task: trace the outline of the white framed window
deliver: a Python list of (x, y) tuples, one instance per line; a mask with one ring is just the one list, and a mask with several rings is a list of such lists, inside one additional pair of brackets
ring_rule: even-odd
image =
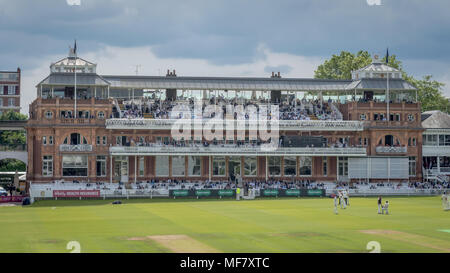
[(102, 144), (105, 145), (107, 144), (107, 138), (108, 137), (104, 136), (102, 138)]
[(100, 177), (102, 177), (106, 176), (106, 156), (97, 156), (96, 159), (96, 175)]
[(161, 177), (169, 176), (169, 156), (155, 156), (155, 164), (156, 176)]
[(277, 157), (273, 156), (275, 157), (268, 157), (268, 161), (269, 175), (272, 176), (280, 176), (281, 174), (281, 157)]
[(423, 145), (430, 146), (437, 146), (438, 144), (438, 135), (424, 135), (423, 138), (424, 142)]
[(338, 175), (340, 176), (347, 177), (348, 175), (348, 157), (338, 157)]
[(450, 146), (450, 135), (439, 135), (439, 146)]
[(412, 177), (416, 176), (416, 157), (409, 157), (409, 176)]
[(212, 164), (213, 176), (225, 176), (226, 172), (226, 161), (225, 157), (219, 156), (214, 156), (212, 159), (213, 163)]
[(297, 158), (296, 157), (288, 156), (289, 157), (284, 157), (284, 176), (295, 176), (296, 174)]
[(11, 106), (15, 106), (15, 98), (8, 98), (8, 106), (13, 107)]
[(199, 156), (188, 156), (188, 175), (191, 176), (200, 176), (201, 174), (201, 157)]
[(12, 85), (8, 86), (8, 95), (15, 95), (16, 93), (16, 86), (10, 86)]
[(303, 156), (299, 157), (299, 175), (302, 176), (311, 176), (312, 174), (312, 157), (308, 156)]
[(185, 156), (172, 156), (172, 176), (185, 176)]
[(53, 136), (49, 136), (49, 145), (53, 145)]
[(139, 173), (138, 173), (140, 177), (144, 176), (145, 166), (145, 158), (143, 157), (139, 157), (138, 160)]
[(47, 145), (47, 138), (48, 137), (44, 136), (42, 138), (42, 143), (43, 145)]
[(43, 159), (42, 164), (43, 162), (42, 169), (42, 175), (45, 176), (53, 176), (53, 157), (51, 156), (43, 156)]
[(100, 143), (100, 136), (96, 136), (96, 145), (100, 145), (101, 141)]
[(63, 155), (62, 160), (62, 161), (63, 176), (78, 177), (83, 177), (87, 176), (88, 170), (88, 159), (87, 155)]
[(247, 176), (256, 176), (257, 174), (257, 158), (255, 157), (244, 157), (244, 175)]

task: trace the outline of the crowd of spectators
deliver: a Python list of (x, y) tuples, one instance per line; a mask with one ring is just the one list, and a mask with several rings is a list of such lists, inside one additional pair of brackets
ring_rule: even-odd
[[(176, 105), (182, 105), (193, 114), (194, 112), (194, 100), (190, 99), (183, 101), (177, 101), (141, 98), (141, 99), (128, 100), (115, 103), (115, 111), (111, 117), (134, 119), (144, 118), (161, 119), (177, 119), (183, 117), (183, 113), (177, 111), (173, 111)], [(293, 99), (279, 104), (279, 120), (340, 120), (343, 118), (336, 108), (333, 110), (331, 106), (331, 102), (323, 102), (319, 100)], [(258, 100), (240, 99), (226, 99), (222, 97), (213, 97), (207, 101), (203, 101), (202, 106), (202, 118), (212, 118), (220, 114), (222, 119), (227, 113), (227, 106), (231, 105), (235, 107), (239, 105), (248, 106), (254, 106), (255, 108), (250, 107), (246, 108), (248, 112), (243, 113), (246, 120), (257, 118), (256, 116), (260, 110), (260, 105), (267, 105), (267, 118), (270, 120), (273, 114), (270, 110), (269, 101), (262, 99)], [(221, 110), (213, 111), (205, 111), (206, 107), (210, 105), (217, 106)], [(240, 113), (234, 111), (233, 115), (236, 120)], [(256, 112), (251, 110), (256, 108)]]
[(301, 180), (285, 180), (273, 179), (266, 180), (252, 180), (239, 183), (236, 181), (227, 180), (205, 181), (197, 181), (178, 179), (154, 179), (146, 181), (139, 181), (135, 183), (127, 183), (121, 182), (117, 183), (101, 182), (95, 182), (63, 181), (55, 181), (50, 184), (43, 184), (39, 186), (46, 190), (62, 189), (81, 190), (112, 190), (118, 193), (125, 189), (147, 192), (154, 190), (187, 189), (191, 190), (196, 189), (236, 189), (238, 185), (248, 189), (254, 189), (258, 190), (265, 189), (321, 189), (330, 190), (349, 189), (382, 190), (419, 189), (450, 190), (450, 182), (394, 182), (380, 182), (376, 183), (360, 182), (323, 182), (305, 179)]

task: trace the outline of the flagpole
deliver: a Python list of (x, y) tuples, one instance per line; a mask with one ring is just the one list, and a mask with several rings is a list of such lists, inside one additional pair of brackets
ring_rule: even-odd
[(390, 121), (390, 98), (389, 81), (389, 52), (387, 48), (386, 54), (386, 58), (387, 74), (387, 89), (386, 93), (387, 99), (387, 118), (388, 124)]
[(74, 77), (74, 93), (75, 97), (74, 104), (74, 117), (76, 120), (77, 116), (77, 84), (76, 69), (77, 55), (75, 50), (75, 60)]
[(387, 73), (387, 119), (389, 123), (390, 120), (390, 98), (389, 81), (389, 70)]

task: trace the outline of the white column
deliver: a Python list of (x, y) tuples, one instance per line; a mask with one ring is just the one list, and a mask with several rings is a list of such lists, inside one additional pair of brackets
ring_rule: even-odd
[(134, 165), (134, 181), (136, 184), (137, 180), (137, 157), (135, 154), (134, 162), (135, 160)]
[(113, 168), (112, 159), (112, 155), (110, 155), (110, 183), (112, 183)]

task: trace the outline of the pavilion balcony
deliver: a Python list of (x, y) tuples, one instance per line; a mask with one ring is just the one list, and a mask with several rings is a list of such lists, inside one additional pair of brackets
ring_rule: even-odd
[[(338, 120), (340, 121), (330, 120), (279, 120), (279, 130), (308, 131), (362, 131), (364, 128), (364, 122), (360, 121), (347, 121)], [(182, 120), (172, 119), (108, 119), (106, 122), (106, 129), (149, 129), (170, 130), (177, 120), (179, 125)], [(187, 120), (182, 122), (190, 123), (193, 130), (195, 126), (202, 126), (212, 121), (207, 119), (199, 120)], [(249, 130), (249, 124), (256, 124), (260, 121), (248, 121), (247, 119), (245, 130)], [(219, 120), (218, 124), (222, 123), (225, 129), (226, 125), (229, 121)], [(234, 121), (234, 128), (238, 128), (239, 121)], [(270, 121), (268, 123), (270, 126)]]
[(407, 147), (405, 146), (377, 146), (376, 149), (376, 153), (381, 154), (406, 154), (407, 152)]
[(59, 151), (62, 152), (92, 152), (93, 148), (93, 146), (89, 144), (81, 144), (75, 145), (65, 144), (61, 144), (59, 147)]
[(450, 146), (442, 146), (434, 145), (436, 146), (428, 145), (424, 145), (423, 144), (422, 149), (423, 156), (449, 156), (450, 154)]
[(142, 156), (169, 155), (185, 155), (208, 156), (283, 156), (367, 156), (366, 148), (352, 147), (339, 148), (331, 147), (322, 148), (308, 147), (280, 147), (273, 149), (265, 149), (259, 146), (247, 146), (223, 145), (211, 146), (205, 147), (200, 145), (196, 147), (151, 146), (114, 146), (110, 147), (110, 154), (112, 155), (135, 156), (133, 155)]

